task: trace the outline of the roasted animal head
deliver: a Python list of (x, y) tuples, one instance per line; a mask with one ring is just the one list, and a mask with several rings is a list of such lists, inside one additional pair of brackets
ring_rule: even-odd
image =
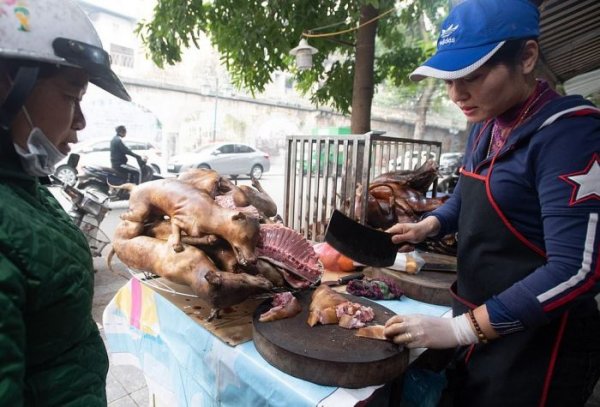
[(211, 305), (217, 309), (229, 307), (241, 303), (253, 295), (265, 293), (273, 289), (273, 284), (264, 277), (259, 275), (255, 276), (244, 273), (233, 273), (210, 270), (203, 274), (205, 279), (208, 283), (208, 299)]
[(238, 212), (231, 217), (231, 224), (236, 232), (234, 238), (228, 240), (233, 249), (240, 264), (244, 266), (256, 262), (257, 258), (255, 250), (259, 237), (259, 223), (257, 219), (247, 216), (243, 212)]

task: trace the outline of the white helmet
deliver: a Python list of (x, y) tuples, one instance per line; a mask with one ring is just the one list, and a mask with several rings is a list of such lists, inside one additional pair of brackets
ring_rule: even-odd
[(118, 97), (127, 101), (132, 100), (121, 82), (110, 67), (110, 56), (103, 48), (100, 40), (93, 26), (81, 8), (72, 0), (31, 0), (27, 1), (0, 2), (0, 59), (13, 59), (34, 61), (80, 68), (86, 71), (90, 76), (90, 82)]

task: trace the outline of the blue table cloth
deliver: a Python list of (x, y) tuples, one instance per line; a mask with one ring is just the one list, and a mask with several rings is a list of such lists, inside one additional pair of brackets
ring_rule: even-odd
[[(157, 401), (157, 405), (180, 406), (271, 406), (302, 407), (352, 405), (367, 398), (380, 386), (373, 386), (362, 389), (345, 389), (319, 385), (293, 377), (272, 366), (262, 358), (251, 341), (234, 346), (229, 346), (193, 320), (174, 304), (136, 278), (132, 278), (117, 293), (105, 309), (103, 316), (103, 326), (113, 364), (130, 364), (138, 367), (143, 371), (149, 390)], [(426, 304), (403, 296), (401, 300), (379, 301), (380, 304), (399, 314), (417, 313), (438, 316), (448, 313), (449, 307)]]

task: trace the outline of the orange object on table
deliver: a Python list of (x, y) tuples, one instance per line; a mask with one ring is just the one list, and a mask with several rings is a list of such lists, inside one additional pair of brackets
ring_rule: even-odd
[(335, 249), (325, 242), (318, 243), (313, 246), (316, 253), (323, 266), (326, 270), (350, 272), (355, 270), (355, 265), (353, 260), (341, 254)]

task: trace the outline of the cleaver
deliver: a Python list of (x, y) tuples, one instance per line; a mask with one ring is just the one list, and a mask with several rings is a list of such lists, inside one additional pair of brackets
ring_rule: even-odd
[(335, 286), (344, 285), (353, 280), (361, 279), (365, 276), (362, 272), (358, 272), (356, 273), (348, 274), (348, 275), (341, 277), (336, 280), (325, 281), (321, 281), (321, 284), (329, 286)]
[(386, 232), (380, 231), (361, 224), (348, 217), (338, 210), (334, 210), (328, 224), (325, 235), (325, 241), (342, 254), (363, 265), (378, 267), (388, 267), (394, 263), (398, 250), (398, 246), (391, 241), (392, 235)]

